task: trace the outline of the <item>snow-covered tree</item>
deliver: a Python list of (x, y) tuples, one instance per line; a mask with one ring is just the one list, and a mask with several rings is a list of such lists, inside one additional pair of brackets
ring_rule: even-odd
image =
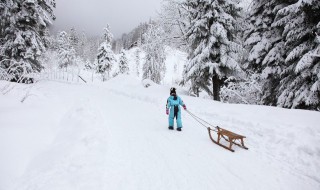
[(85, 68), (86, 70), (90, 70), (94, 69), (93, 66), (93, 64), (87, 59), (85, 62)]
[(316, 0), (287, 0), (283, 1), (271, 0), (257, 0), (253, 2), (249, 19), (252, 26), (246, 33), (246, 44), (250, 51), (248, 58), (247, 70), (248, 69), (261, 75), (263, 87), (262, 89), (263, 93), (262, 100), (264, 104), (271, 105), (276, 105), (289, 108), (298, 108), (319, 109), (320, 102), (319, 61), (319, 57), (313, 55), (319, 51), (316, 33), (319, 29), (320, 15), (320, 1)]
[(57, 42), (58, 44), (58, 63), (60, 68), (66, 68), (66, 69), (70, 66), (74, 65), (75, 63), (76, 53), (73, 47), (70, 42), (70, 39), (68, 35), (65, 31), (63, 31), (58, 34)]
[(108, 24), (106, 28), (104, 28), (103, 41), (98, 49), (97, 60), (96, 58), (97, 64), (96, 62), (97, 67), (96, 68), (96, 72), (102, 75), (102, 80), (105, 81), (105, 80), (110, 78), (110, 72), (112, 68), (112, 67), (116, 61), (116, 59), (113, 51), (111, 45), (113, 37), (110, 31), (110, 28)]
[(242, 79), (237, 79), (234, 77), (229, 77), (226, 81), (225, 85), (221, 88), (221, 100), (224, 102), (232, 103), (253, 104), (261, 104), (260, 101), (262, 93), (261, 87), (259, 82), (260, 80), (260, 75), (256, 74), (251, 74), (246, 80)]
[(100, 44), (99, 40), (100, 41), (98, 37), (89, 37), (85, 46), (85, 51), (84, 53), (85, 57), (89, 59), (91, 61), (89, 62), (94, 62), (96, 59), (97, 52), (100, 45)]
[(129, 74), (129, 71), (128, 60), (125, 52), (122, 48), (121, 53), (121, 54), (119, 62), (119, 72), (122, 74)]
[(166, 44), (172, 47), (178, 48), (182, 50), (186, 50), (187, 48), (187, 42), (185, 38), (186, 29), (188, 24), (187, 19), (187, 13), (185, 5), (182, 0), (163, 0), (163, 2), (161, 10), (159, 16), (159, 21), (158, 21), (165, 32), (163, 38), (165, 40)]
[(237, 53), (243, 50), (237, 41), (237, 34), (239, 29), (239, 25), (237, 21), (239, 14), (238, 1), (228, 0), (223, 1), (217, 0), (187, 0), (184, 5), (188, 8), (187, 13), (189, 22), (186, 34), (186, 38), (189, 46), (189, 61), (184, 72), (184, 81), (191, 81), (191, 89), (193, 93), (198, 94), (200, 90), (204, 90), (215, 100), (220, 100), (220, 89), (225, 79), (236, 74), (236, 72), (240, 70)]
[(314, 55), (320, 54), (320, 49), (319, 42), (317, 38), (317, 34), (320, 30), (320, 0), (297, 0), (295, 1), (288, 1), (288, 5), (284, 6), (278, 11), (273, 27), (279, 27), (283, 28), (282, 37), (285, 42), (284, 44), (286, 53), (284, 64), (285, 70), (284, 68), (281, 74), (281, 79), (279, 88), (277, 105), (282, 107), (291, 108), (317, 109), (320, 110), (320, 58)]
[(143, 48), (146, 54), (145, 59), (145, 63), (143, 66), (143, 79), (149, 79), (158, 84), (160, 84), (160, 83), (164, 76), (165, 68), (166, 70), (165, 65), (164, 63), (166, 58), (164, 45), (162, 39), (163, 31), (161, 28), (154, 25), (150, 25), (148, 30), (144, 35), (144, 43)]
[(285, 54), (285, 43), (281, 36), (282, 31), (282, 27), (272, 27), (278, 10), (285, 5), (284, 1), (270, 0), (254, 0), (252, 4), (248, 18), (249, 25), (248, 29), (245, 33), (245, 44), (249, 52), (248, 58), (244, 66), (245, 70), (254, 73), (261, 74), (261, 81), (263, 88), (263, 95), (262, 100), (265, 105), (276, 105), (276, 96), (280, 79), (280, 75), (283, 69), (284, 58)]
[(136, 71), (138, 78), (140, 75), (140, 54), (141, 52), (139, 48), (137, 48), (137, 50), (135, 52), (135, 59), (136, 67)]
[(38, 72), (43, 68), (39, 58), (45, 50), (45, 35), (48, 27), (51, 23), (51, 19), (55, 19), (53, 13), (53, 9), (55, 6), (55, 0), (49, 0), (45, 1), (39, 0), (0, 0), (0, 11), (1, 15), (0, 20), (0, 69), (10, 75), (9, 80), (21, 82), (26, 75), (27, 74), (33, 72)]
[(75, 28), (71, 28), (69, 34), (69, 39), (71, 46), (72, 46), (76, 49), (78, 47), (80, 39), (79, 40), (79, 36)]
[(85, 52), (89, 50), (88, 46), (86, 46), (88, 42), (87, 36), (86, 36), (85, 32), (82, 32), (82, 33), (79, 37), (78, 49), (77, 51), (78, 51), (79, 56), (83, 58), (83, 59), (87, 59), (89, 57), (85, 57)]

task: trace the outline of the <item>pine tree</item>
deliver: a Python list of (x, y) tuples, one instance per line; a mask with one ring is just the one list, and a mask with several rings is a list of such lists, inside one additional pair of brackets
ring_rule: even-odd
[(80, 38), (75, 28), (71, 28), (70, 30), (69, 39), (71, 45), (75, 48), (77, 48), (79, 44), (80, 39), (78, 38)]
[(319, 49), (316, 33), (319, 28), (320, 16), (320, 1), (316, 0), (288, 0), (282, 1), (270, 0), (258, 0), (253, 3), (251, 14), (249, 16), (252, 26), (247, 32), (246, 43), (250, 50), (248, 61), (248, 69), (257, 73), (261, 74), (263, 85), (263, 103), (269, 105), (276, 105), (289, 108), (298, 108), (319, 109), (320, 101), (319, 62), (319, 57), (313, 56)]
[(0, 5), (0, 11), (1, 15), (0, 20), (0, 44), (1, 48), (0, 53), (0, 66), (1, 70), (10, 75), (9, 79), (13, 81), (22, 82), (24, 77), (29, 73), (38, 72), (43, 68), (39, 58), (45, 50), (45, 38), (46, 30), (51, 23), (51, 19), (55, 19), (53, 13), (53, 9), (55, 6), (55, 0), (41, 1), (43, 0), (1, 0)]
[(279, 88), (277, 105), (283, 107), (289, 108), (320, 109), (320, 57), (314, 56), (320, 52), (319, 42), (317, 40), (317, 34), (320, 30), (320, 0), (297, 0), (295, 1), (288, 1), (289, 4), (278, 11), (273, 27), (279, 27), (283, 28), (282, 37), (285, 42), (284, 44), (286, 53), (284, 64), (285, 70), (284, 68), (281, 74), (281, 79)]
[(283, 69), (285, 53), (285, 43), (281, 36), (282, 31), (282, 27), (272, 27), (274, 20), (279, 9), (285, 5), (284, 1), (270, 0), (255, 0), (252, 4), (251, 10), (248, 16), (248, 21), (250, 26), (245, 33), (245, 44), (249, 51), (248, 59), (244, 67), (245, 67), (246, 71), (252, 73), (261, 75), (262, 91), (263, 91), (262, 100), (263, 104), (268, 105), (276, 105), (277, 96), (277, 92), (279, 88), (280, 76)]
[(163, 45), (162, 40), (163, 31), (162, 29), (151, 24), (149, 27), (149, 30), (145, 33), (144, 38), (145, 42), (144, 43), (143, 48), (146, 54), (145, 60), (146, 60), (145, 64), (143, 66), (143, 79), (149, 79), (158, 84), (163, 80), (164, 74), (166, 68), (164, 63), (166, 58), (164, 44)]
[(112, 68), (112, 67), (116, 61), (114, 53), (113, 53), (111, 45), (113, 36), (112, 35), (110, 31), (109, 25), (107, 25), (107, 26), (104, 30), (103, 38), (103, 42), (101, 43), (99, 49), (98, 47), (97, 61), (96, 66), (97, 64), (96, 72), (101, 74), (102, 76), (102, 80), (105, 81), (105, 80), (110, 78), (110, 72)]
[(122, 74), (129, 74), (129, 72), (128, 61), (124, 50), (122, 48), (119, 64), (119, 72)]
[(74, 65), (75, 63), (76, 54), (74, 49), (72, 45), (71, 44), (70, 39), (68, 35), (65, 31), (63, 31), (59, 33), (57, 41), (58, 45), (58, 63), (60, 68), (64, 68), (66, 69), (70, 66)]
[(241, 47), (237, 42), (236, 34), (237, 35), (239, 28), (237, 20), (241, 9), (237, 7), (237, 2), (230, 0), (221, 1), (219, 0), (187, 0), (184, 5), (188, 7), (187, 14), (190, 22), (187, 29), (186, 38), (189, 44), (189, 61), (184, 72), (184, 81), (191, 81), (191, 90), (198, 95), (200, 89), (204, 90), (215, 100), (220, 100), (220, 89), (225, 79), (236, 74), (237, 71), (240, 71), (240, 67), (238, 61), (237, 53), (241, 51)]

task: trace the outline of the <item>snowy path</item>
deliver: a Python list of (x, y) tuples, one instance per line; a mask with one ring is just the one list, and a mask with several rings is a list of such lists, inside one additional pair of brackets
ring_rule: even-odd
[[(51, 129), (37, 136), (45, 135), (49, 138), (45, 140), (39, 138), (39, 143), (47, 142), (29, 156), (25, 164), (26, 167), (14, 184), (9, 184), (6, 189), (30, 189), (34, 190), (51, 189), (67, 190), (74, 189), (204, 189), (298, 189), (315, 190), (320, 188), (319, 178), (316, 174), (320, 167), (319, 163), (320, 153), (319, 146), (307, 145), (302, 143), (319, 142), (316, 137), (308, 138), (314, 135), (320, 135), (319, 127), (304, 134), (308, 140), (300, 139), (300, 144), (296, 141), (300, 132), (295, 132), (300, 125), (297, 121), (304, 122), (308, 119), (310, 124), (319, 122), (319, 118), (311, 119), (320, 114), (316, 112), (312, 112), (278, 109), (279, 108), (262, 109), (258, 106), (226, 105), (211, 101), (182, 96), (189, 109), (197, 114), (201, 114), (204, 119), (236, 131), (247, 136), (246, 143), (250, 150), (248, 151), (237, 148), (234, 154), (213, 144), (209, 139), (206, 129), (200, 126), (184, 111), (183, 116), (184, 127), (183, 132), (171, 131), (167, 130), (167, 116), (163, 113), (168, 89), (164, 87), (151, 87), (147, 89), (142, 88), (140, 82), (118, 79), (102, 85), (93, 86), (87, 85), (70, 85), (61, 83), (38, 84), (45, 86), (38, 91), (45, 92), (44, 99), (52, 101), (48, 104), (52, 113), (57, 119), (51, 119)], [(293, 112), (303, 115), (303, 119), (284, 120), (276, 119), (280, 115), (290, 117), (294, 116)], [(271, 111), (266, 119), (266, 111)], [(6, 187), (0, 185), (0, 189)], [(301, 155), (297, 150), (301, 150)]]

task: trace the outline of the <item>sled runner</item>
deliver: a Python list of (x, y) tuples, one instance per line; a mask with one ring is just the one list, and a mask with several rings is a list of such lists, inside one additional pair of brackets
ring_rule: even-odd
[[(212, 130), (209, 126), (208, 129), (207, 127), (209, 135), (211, 140), (216, 144), (224, 148), (233, 152), (235, 151), (232, 149), (232, 145), (234, 144), (244, 149), (248, 150), (248, 149), (244, 144), (244, 143), (243, 139), (246, 138), (246, 137), (232, 132), (225, 129), (221, 128), (217, 126), (215, 131), (213, 128)], [(225, 139), (228, 143), (229, 141), (229, 146), (224, 145), (220, 143), (221, 138)], [(216, 132), (218, 136), (217, 141), (215, 140), (214, 139), (212, 135), (212, 131)], [(238, 140), (239, 140), (241, 144), (235, 142)]]

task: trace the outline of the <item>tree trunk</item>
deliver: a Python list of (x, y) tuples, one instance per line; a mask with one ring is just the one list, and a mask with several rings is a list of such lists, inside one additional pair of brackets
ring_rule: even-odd
[(212, 77), (212, 82), (213, 92), (212, 90), (213, 94), (213, 100), (220, 101), (220, 94), (221, 82), (217, 75), (216, 75)]

